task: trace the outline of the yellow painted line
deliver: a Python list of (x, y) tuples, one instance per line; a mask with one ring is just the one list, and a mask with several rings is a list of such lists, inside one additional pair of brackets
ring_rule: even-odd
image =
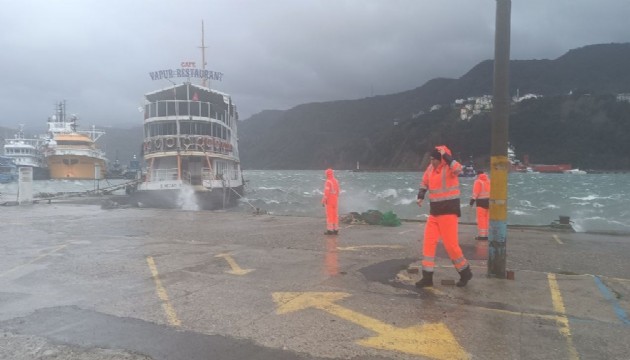
[(542, 319), (557, 320), (558, 316), (556, 315), (546, 315), (542, 314), (532, 313), (519, 312), (501, 309), (489, 308), (478, 306), (468, 306), (480, 310), (482, 310), (509, 315), (522, 316), (538, 318)]
[(426, 287), (422, 289), (429, 292), (430, 292), (437, 296), (442, 296), (446, 295), (443, 291), (439, 290), (434, 287)]
[(565, 337), (567, 343), (569, 354), (569, 359), (574, 360), (578, 360), (579, 356), (573, 344), (568, 318), (567, 319), (565, 308), (560, 290), (556, 278), (556, 274), (548, 274), (548, 279), (554, 311), (559, 314), (556, 319), (557, 325), (558, 323), (560, 333)]
[(0, 277), (2, 277), (22, 267), (33, 263), (43, 258), (61, 250), (69, 245), (71, 243), (67, 243), (62, 245), (47, 253), (41, 255), (23, 264), (18, 265), (4, 272), (0, 273)]
[(242, 269), (231, 256), (231, 255), (227, 253), (223, 253), (215, 256), (216, 257), (221, 257), (225, 259), (227, 261), (231, 268), (231, 270), (225, 272), (235, 275), (244, 275), (249, 273), (254, 270), (252, 269)]
[(344, 227), (344, 229), (347, 229), (353, 227), (355, 226), (352, 224), (349, 225)]
[(417, 230), (415, 229), (411, 229), (409, 230), (398, 232), (399, 236), (400, 235), (411, 232), (415, 232)]
[(556, 241), (557, 243), (562, 245), (564, 244), (560, 238), (556, 235), (554, 233), (553, 237)]
[(149, 267), (156, 287), (156, 292), (159, 298), (162, 302), (163, 309), (166, 314), (169, 324), (173, 326), (180, 326), (181, 323), (177, 316), (173, 306), (171, 304), (167, 293), (160, 280), (157, 268), (154, 261), (153, 257), (147, 256), (147, 262)]
[(357, 341), (359, 345), (378, 349), (394, 351), (441, 360), (459, 360), (470, 359), (470, 355), (466, 353), (445, 324), (441, 323), (415, 325), (408, 328), (399, 328), (382, 322), (378, 320), (335, 304), (335, 302), (350, 296), (349, 294), (340, 292), (285, 292), (283, 293), (273, 293), (274, 300), (278, 306), (277, 313), (284, 314), (310, 308), (318, 309), (345, 320), (361, 326), (374, 332), (379, 335)]
[(338, 250), (345, 251), (357, 251), (363, 249), (373, 249), (384, 248), (395, 249), (404, 248), (400, 245), (361, 245), (359, 246), (338, 247), (337, 248)]

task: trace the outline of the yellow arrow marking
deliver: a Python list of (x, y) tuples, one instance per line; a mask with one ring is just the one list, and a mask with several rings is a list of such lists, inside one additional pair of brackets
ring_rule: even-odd
[(425, 356), (435, 359), (470, 359), (469, 355), (464, 351), (448, 328), (442, 323), (417, 325), (407, 328), (398, 328), (384, 323), (380, 321), (337, 305), (334, 302), (350, 296), (349, 294), (340, 292), (284, 292), (273, 294), (274, 300), (278, 306), (277, 313), (284, 314), (308, 308), (315, 308), (324, 311), (378, 333), (379, 335), (357, 341), (361, 345), (372, 348), (402, 352), (408, 354)]
[(23, 264), (18, 265), (8, 270), (1, 273), (0, 272), (0, 277), (2, 277), (22, 267), (33, 263), (43, 258), (61, 250), (68, 246), (71, 242), (64, 244), (47, 253), (41, 255)]
[(337, 248), (338, 250), (357, 251), (361, 249), (365, 249), (369, 248), (373, 249), (378, 248), (392, 248), (390, 249), (402, 248), (402, 246), (398, 245), (363, 245), (359, 246), (338, 247)]
[(228, 253), (224, 253), (214, 256), (217, 257), (222, 257), (227, 261), (231, 268), (231, 270), (227, 271), (226, 272), (230, 274), (237, 275), (244, 275), (249, 273), (254, 270), (252, 269), (242, 269)]
[(557, 243), (562, 245), (563, 244), (564, 244), (558, 236), (554, 234), (553, 237), (555, 239)]

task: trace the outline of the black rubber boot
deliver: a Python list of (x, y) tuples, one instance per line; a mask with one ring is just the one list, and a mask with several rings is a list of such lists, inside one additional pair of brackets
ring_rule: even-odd
[(460, 276), (460, 280), (456, 283), (456, 286), (461, 287), (462, 287), (466, 286), (467, 282), (472, 279), (473, 275), (470, 269), (470, 266), (468, 266), (459, 272)]
[(331, 230), (327, 230), (323, 233), (326, 235), (334, 235), (334, 232)]
[(333, 234), (336, 235), (338, 235), (339, 231), (337, 230), (333, 230)]
[(433, 272), (426, 271), (422, 270), (422, 279), (414, 284), (418, 288), (430, 287), (433, 286)]
[(476, 239), (474, 240), (484, 241), (488, 241), (488, 237), (486, 236), (478, 236), (474, 238)]

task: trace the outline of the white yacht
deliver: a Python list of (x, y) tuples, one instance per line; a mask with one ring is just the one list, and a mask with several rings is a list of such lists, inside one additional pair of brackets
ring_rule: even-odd
[(19, 129), (13, 138), (9, 138), (5, 139), (4, 150), (4, 155), (11, 158), (17, 167), (31, 167), (33, 170), (33, 180), (44, 180), (49, 178), (49, 172), (41, 150), (46, 140), (45, 138), (36, 137), (30, 138), (26, 138), (24, 134), (24, 125), (20, 125)]

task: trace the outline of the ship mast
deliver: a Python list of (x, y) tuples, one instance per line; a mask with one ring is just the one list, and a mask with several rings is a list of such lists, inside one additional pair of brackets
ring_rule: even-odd
[[(205, 73), (206, 66), (205, 55), (205, 50), (207, 47), (205, 46), (204, 37), (204, 23), (202, 19), (202, 31), (201, 44), (200, 48), (202, 53), (202, 69)], [(202, 78), (202, 86), (206, 87), (210, 87), (208, 86), (207, 85), (207, 78), (203, 77), (205, 78)]]

